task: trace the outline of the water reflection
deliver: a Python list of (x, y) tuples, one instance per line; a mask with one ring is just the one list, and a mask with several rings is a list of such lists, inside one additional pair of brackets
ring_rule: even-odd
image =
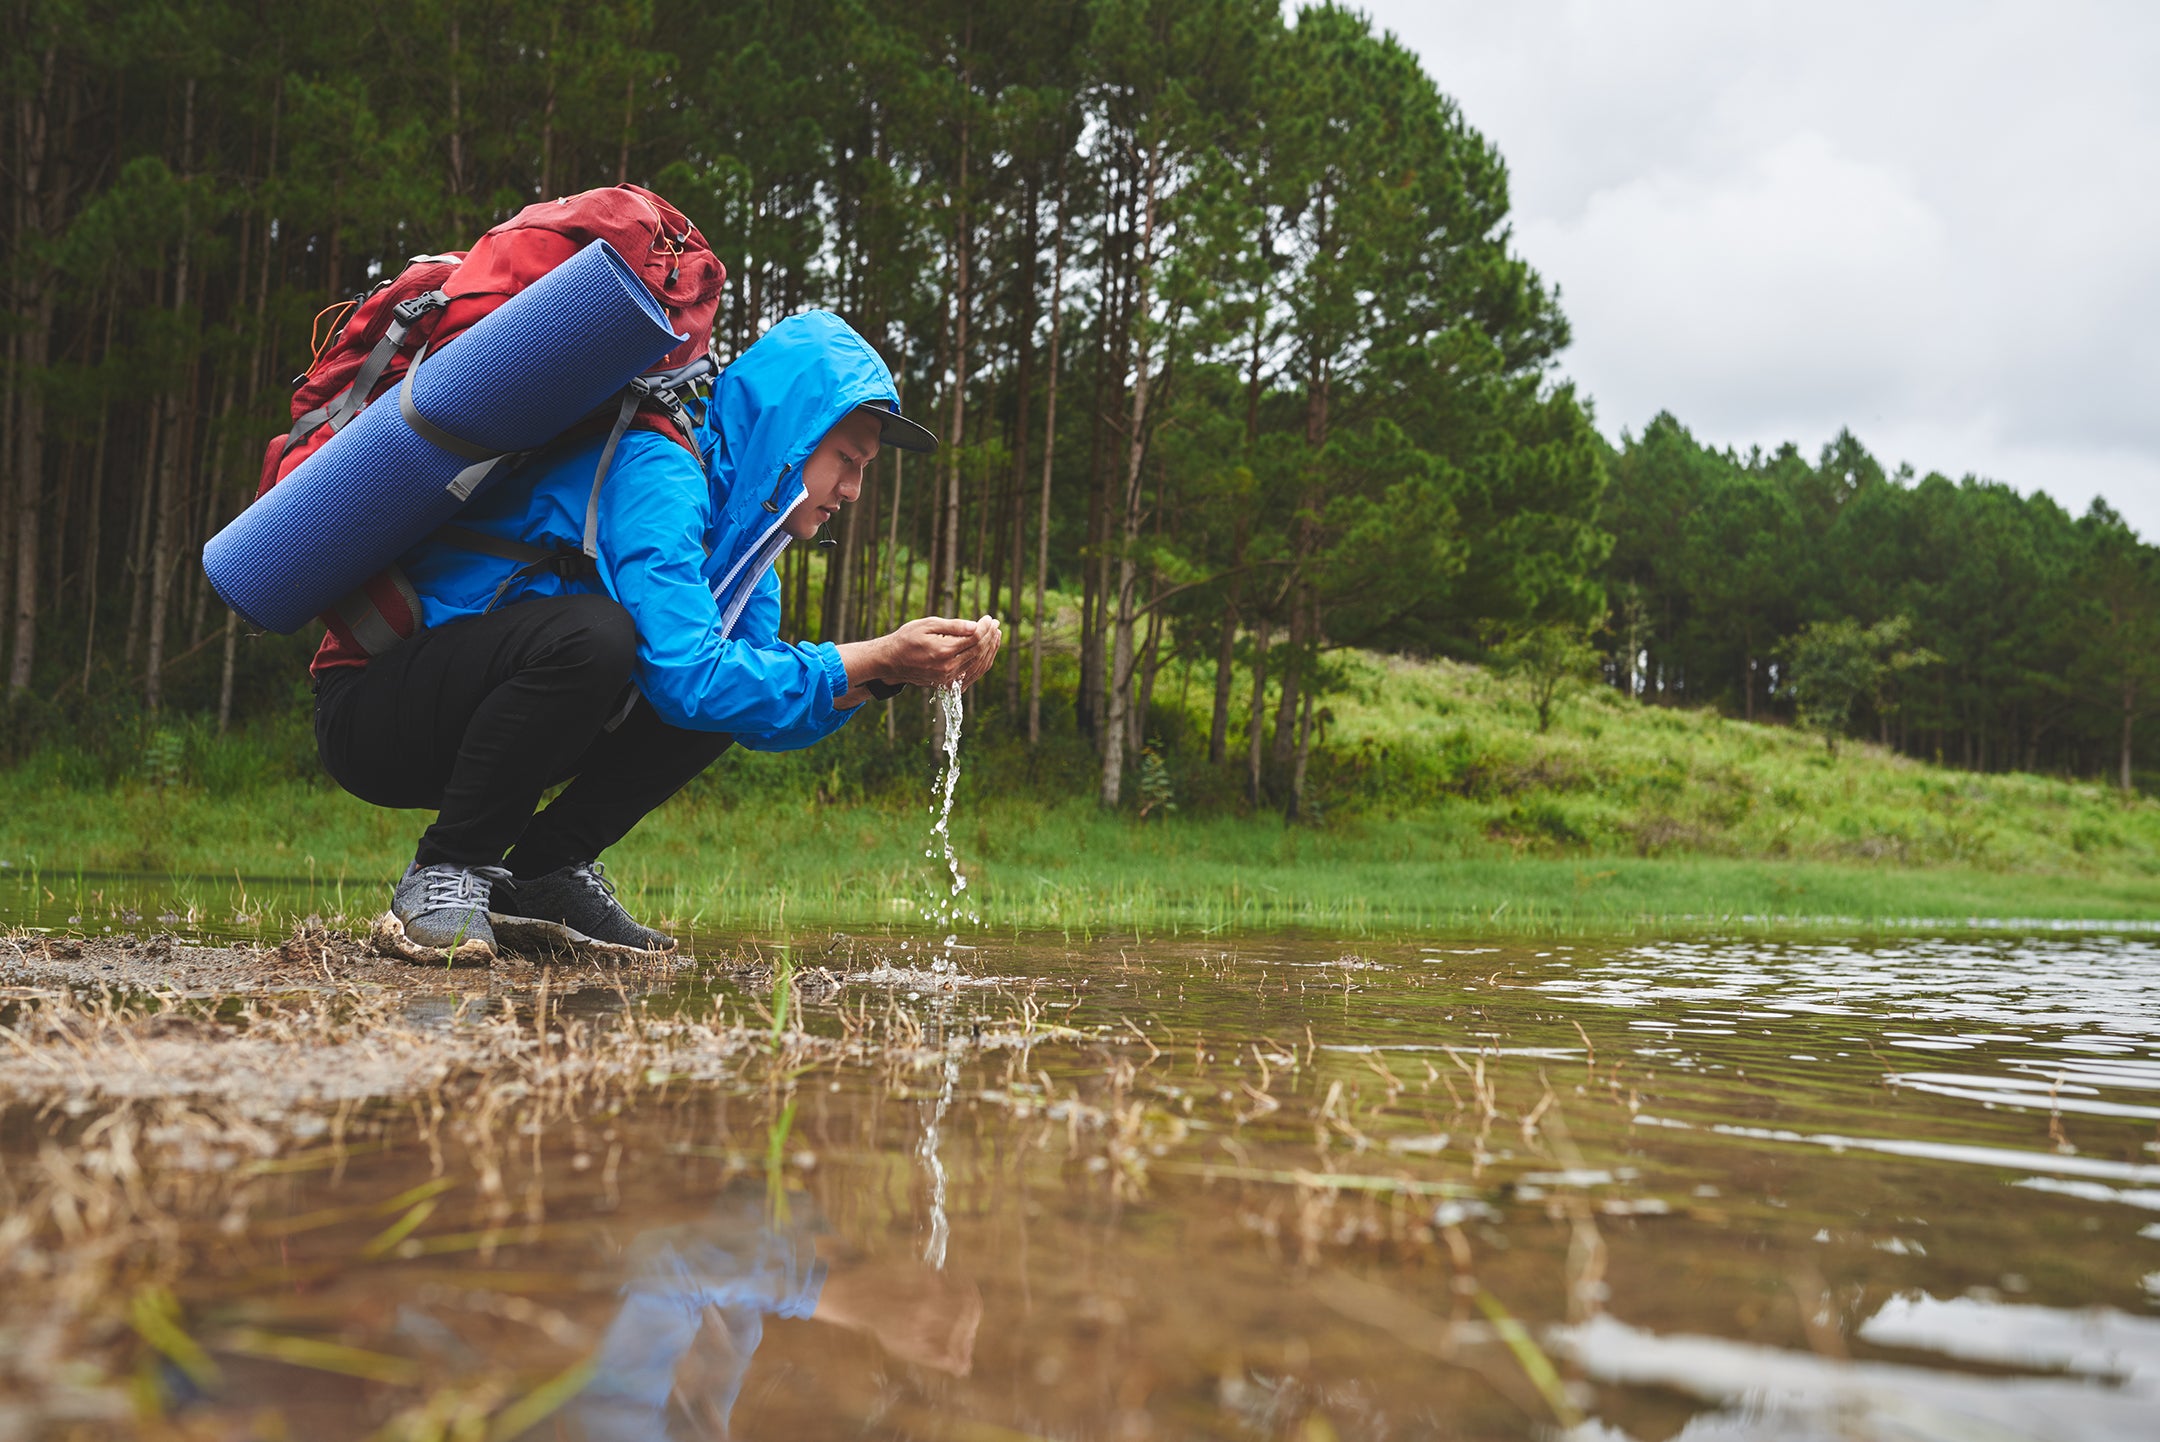
[[(1715, 1410), (1691, 1418), (1678, 1435), (1685, 1438), (1793, 1439), (1896, 1437), (1923, 1442), (1974, 1442), (1978, 1439), (2046, 1438), (2072, 1442), (2113, 1442), (2155, 1435), (2154, 1416), (2160, 1401), (2160, 1322), (2104, 1308), (2079, 1311), (1907, 1293), (1891, 1297), (1856, 1329), (1858, 1341), (1925, 1354), (1920, 1364), (1849, 1360), (1698, 1335), (1660, 1335), (1609, 1317), (1551, 1331), (1548, 1342), (1592, 1377), (1607, 1384), (1669, 1387), (1717, 1405)], [(1946, 1370), (1944, 1360), (2041, 1375), (1992, 1375)]]
[(800, 1193), (771, 1196), (766, 1189), (740, 1183), (719, 1196), (710, 1215), (694, 1222), (642, 1231), (627, 1245), (623, 1301), (592, 1357), (590, 1379), (561, 1415), (566, 1435), (598, 1442), (661, 1442), (661, 1438), (728, 1438), (735, 1403), (761, 1342), (767, 1317), (804, 1318), (872, 1336), (892, 1358), (956, 1376), (968, 1373), (983, 1305), (975, 1285), (927, 1266), (868, 1263), (834, 1246), (810, 1196)]
[[(0, 1048), (0, 1257), (13, 1306), (0, 1310), (0, 1438), (13, 1396), (80, 1421), (33, 1378), (93, 1378), (106, 1399), (149, 1374), (171, 1436), (267, 1436), (259, 1416), (305, 1438), (589, 1437), (1537, 1438), (2083, 1438), (2153, 1435), (2160, 1398), (2160, 945), (2053, 936), (2025, 943), (1384, 946), (1281, 938), (1214, 945), (985, 943), (956, 991), (875, 940), (808, 947), (833, 974), (775, 1023), (769, 970), (659, 980), (649, 996), (493, 978), (490, 995), (386, 1005), (383, 1028), (350, 1036), (314, 1011), (281, 1050), (264, 996), (245, 1037), (170, 1018), (131, 1024), (87, 1012)], [(274, 1072), (287, 1083), (277, 1114), (247, 1101)]]

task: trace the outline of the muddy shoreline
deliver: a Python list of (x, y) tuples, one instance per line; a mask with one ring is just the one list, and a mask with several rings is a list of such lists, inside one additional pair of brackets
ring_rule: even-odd
[(112, 988), (121, 992), (203, 996), (234, 996), (320, 992), (393, 992), (405, 995), (458, 995), (537, 985), (545, 974), (557, 990), (592, 984), (641, 988), (666, 983), (695, 968), (728, 959), (677, 954), (631, 963), (596, 961), (575, 956), (499, 957), (491, 966), (446, 966), (413, 963), (380, 955), (366, 937), (317, 925), (302, 925), (277, 944), (191, 942), (171, 933), (83, 937), (19, 930), (0, 935), (0, 987)]

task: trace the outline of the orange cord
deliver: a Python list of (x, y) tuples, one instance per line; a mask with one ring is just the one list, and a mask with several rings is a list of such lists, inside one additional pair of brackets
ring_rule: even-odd
[[(327, 306), (317, 313), (311, 325), (311, 353), (310, 374), (326, 348), (336, 338), (348, 313), (359, 304), (354, 300), (347, 300)], [(340, 313), (325, 332), (322, 321), (333, 312)]]

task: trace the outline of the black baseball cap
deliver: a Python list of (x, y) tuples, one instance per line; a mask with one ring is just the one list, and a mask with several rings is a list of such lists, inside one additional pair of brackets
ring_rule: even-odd
[(856, 409), (874, 411), (880, 414), (881, 422), (880, 444), (916, 453), (932, 453), (939, 447), (938, 439), (931, 431), (915, 421), (899, 413), (897, 409), (882, 402), (867, 402)]

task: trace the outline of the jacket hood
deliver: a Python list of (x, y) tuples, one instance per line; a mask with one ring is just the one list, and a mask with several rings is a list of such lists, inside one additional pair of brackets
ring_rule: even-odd
[(779, 525), (804, 494), (801, 466), (834, 424), (858, 406), (875, 402), (897, 410), (897, 390), (887, 367), (872, 346), (835, 313), (815, 310), (780, 321), (717, 376), (696, 436), (710, 486), (715, 517), (713, 547), (704, 572), (723, 606), (755, 584), (779, 549), (772, 544)]

